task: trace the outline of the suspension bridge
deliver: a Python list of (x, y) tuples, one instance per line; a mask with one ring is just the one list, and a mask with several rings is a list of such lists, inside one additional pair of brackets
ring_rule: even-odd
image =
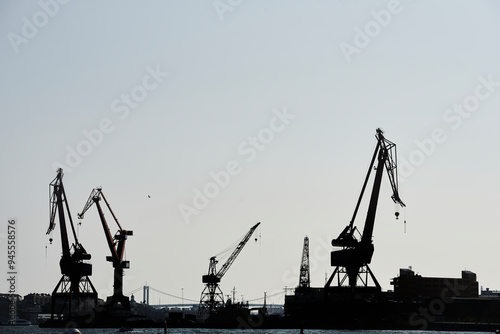
[[(147, 285), (144, 285), (128, 292), (124, 294), (130, 297), (134, 296), (134, 300), (139, 303), (147, 304), (156, 308), (190, 308), (199, 304), (199, 299), (197, 300), (184, 297), (183, 288), (181, 291), (181, 296), (176, 295), (159, 290)], [(267, 306), (271, 306), (281, 307), (283, 304), (285, 291), (281, 291), (279, 292), (257, 298), (241, 301), (244, 303), (248, 303), (249, 307), (263, 307), (265, 302)], [(137, 297), (141, 294), (141, 298)], [(274, 301), (280, 301), (277, 303)]]

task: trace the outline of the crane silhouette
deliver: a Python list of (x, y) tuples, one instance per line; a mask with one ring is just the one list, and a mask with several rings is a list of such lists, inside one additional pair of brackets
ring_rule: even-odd
[(202, 282), (205, 283), (205, 287), (201, 295), (198, 313), (198, 319), (205, 319), (215, 311), (225, 305), (224, 300), (224, 296), (219, 286), (221, 279), (228, 270), (235, 260), (255, 230), (260, 224), (260, 222), (253, 226), (238, 244), (219, 271), (217, 271), (216, 266), (218, 262), (216, 256), (212, 256), (209, 260), (209, 265), (208, 274), (202, 276)]

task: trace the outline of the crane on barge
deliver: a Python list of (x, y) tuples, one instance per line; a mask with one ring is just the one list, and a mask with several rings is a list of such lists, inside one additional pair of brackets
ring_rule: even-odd
[[(376, 129), (377, 144), (357, 203), (351, 220), (349, 224), (340, 234), (337, 238), (332, 240), (332, 246), (341, 248), (343, 249), (331, 251), (331, 264), (335, 269), (325, 285), (325, 290), (331, 287), (332, 282), (337, 276), (337, 287), (343, 287), (347, 278), (348, 280), (347, 285), (353, 292), (356, 287), (359, 278), (366, 291), (369, 291), (368, 282), (368, 275), (373, 281), (376, 288), (370, 287), (376, 293), (381, 291), (380, 285), (368, 265), (371, 261), (374, 251), (374, 247), (372, 239), (373, 230), (383, 171), (385, 169), (387, 172), (393, 193), (391, 197), (395, 204), (405, 208), (405, 205), (400, 198), (398, 189), (396, 145), (392, 142), (386, 139), (381, 129)], [(371, 173), (374, 169), (375, 173), (374, 181), (363, 231), (359, 239), (355, 236), (355, 232), (359, 232), (354, 223), (359, 207)], [(396, 211), (396, 220), (400, 213)]]
[[(73, 313), (90, 310), (97, 305), (97, 292), (89, 278), (92, 274), (92, 264), (85, 262), (91, 259), (91, 254), (88, 253), (78, 239), (72, 219), (63, 183), (63, 170), (59, 168), (55, 179), (50, 183), (49, 188), (52, 189), (50, 200), (50, 221), (46, 234), (50, 235), (56, 226), (56, 213), (59, 219), (59, 223), (61, 239), (62, 255), (60, 262), (60, 267), (62, 276), (52, 293), (51, 316), (51, 320), (54, 320), (54, 314), (62, 314), (68, 317), (68, 320), (72, 318)], [(68, 218), (74, 241), (71, 245), (69, 240), (66, 217)], [(76, 310), (72, 309), (76, 303)], [(51, 244), (53, 239), (50, 239)]]
[(255, 230), (260, 224), (260, 222), (253, 226), (238, 244), (219, 271), (216, 270), (216, 265), (218, 262), (216, 256), (212, 256), (209, 260), (209, 265), (208, 274), (202, 276), (202, 282), (206, 285), (201, 295), (198, 313), (198, 319), (205, 319), (216, 310), (224, 306), (224, 297), (219, 285), (222, 278), (229, 268), (233, 263)]
[[(84, 215), (95, 202), (105, 235), (111, 255), (106, 257), (106, 260), (112, 263), (114, 270), (114, 275), (113, 294), (106, 302), (106, 306), (110, 308), (122, 308), (126, 310), (130, 310), (130, 302), (128, 297), (123, 294), (123, 279), (124, 269), (130, 269), (130, 262), (124, 260), (125, 244), (128, 237), (133, 235), (133, 231), (129, 230), (123, 230), (102, 191), (102, 188), (98, 187), (93, 189), (81, 213), (77, 214), (79, 219), (83, 219)], [(100, 203), (101, 198), (103, 199), (114, 220), (118, 227), (118, 230), (113, 237), (111, 233)]]

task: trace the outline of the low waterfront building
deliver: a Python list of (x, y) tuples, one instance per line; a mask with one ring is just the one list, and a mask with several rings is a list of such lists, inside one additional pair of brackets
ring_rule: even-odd
[(500, 291), (496, 290), (491, 290), (488, 288), (487, 287), (484, 291), (482, 287), (481, 289), (481, 293), (480, 297), (487, 298), (500, 298)]
[(37, 305), (42, 306), (46, 304), (50, 304), (52, 299), (52, 298), (51, 294), (45, 293), (31, 293), (25, 296), (24, 297), (24, 301), (32, 305)]
[(476, 274), (470, 271), (463, 270), (460, 278), (426, 277), (416, 274), (412, 269), (400, 269), (400, 275), (392, 279), (390, 284), (394, 286), (394, 296), (396, 300), (406, 301), (415, 300), (420, 300), (434, 298), (478, 298), (479, 285), (476, 278)]

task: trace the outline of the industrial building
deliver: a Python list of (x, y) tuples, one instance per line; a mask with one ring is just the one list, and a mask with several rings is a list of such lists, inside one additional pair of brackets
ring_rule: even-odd
[(476, 274), (470, 271), (463, 270), (460, 278), (426, 277), (416, 274), (412, 269), (400, 269), (399, 276), (392, 279), (390, 284), (394, 286), (394, 296), (396, 300), (407, 301), (423, 300), (433, 298), (447, 298), (451, 297), (470, 298), (478, 298), (479, 285), (476, 278)]

